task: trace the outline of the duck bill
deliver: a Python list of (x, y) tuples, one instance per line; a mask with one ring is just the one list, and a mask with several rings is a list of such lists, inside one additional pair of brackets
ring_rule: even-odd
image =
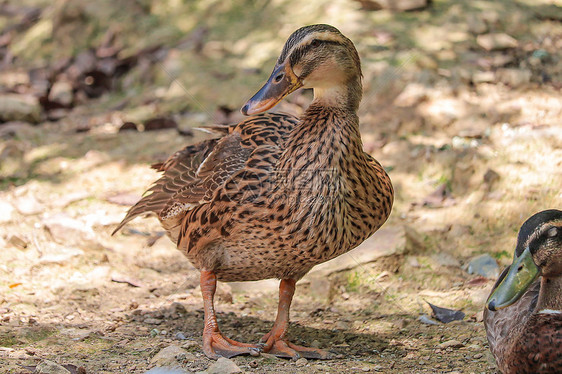
[(534, 262), (529, 248), (527, 247), (519, 257), (515, 257), (513, 262), (504, 278), (489, 297), (487, 303), (488, 310), (495, 311), (505, 308), (515, 303), (520, 298), (539, 275), (540, 271)]
[(302, 83), (287, 64), (281, 64), (276, 67), (269, 78), (266, 84), (245, 104), (241, 110), (242, 114), (247, 115), (253, 115), (261, 113), (270, 109), (273, 107), (286, 96), (302, 86)]

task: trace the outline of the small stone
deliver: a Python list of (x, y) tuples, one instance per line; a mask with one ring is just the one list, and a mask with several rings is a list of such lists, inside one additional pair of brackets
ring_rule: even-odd
[(477, 40), (476, 39), (478, 45), (488, 51), (497, 50), (503, 50), (517, 47), (518, 43), (516, 39), (507, 34), (503, 33), (490, 33), (488, 34), (478, 35)]
[(8, 94), (0, 94), (0, 121), (21, 121), (35, 123), (39, 122), (41, 118), (41, 107), (37, 98), (30, 95)]
[(490, 279), (497, 278), (499, 274), (499, 268), (497, 264), (496, 260), (487, 254), (483, 254), (472, 259), (467, 266), (467, 270), (469, 274), (477, 274)]
[(479, 72), (475, 72), (472, 76), (472, 82), (476, 84), (483, 83), (491, 83), (495, 81), (496, 77), (494, 72), (490, 71), (477, 71)]
[(443, 349), (450, 348), (460, 348), (464, 346), (465, 345), (461, 342), (453, 339), (439, 344), (439, 348)]
[(159, 334), (159, 330), (157, 329), (152, 329), (150, 332), (151, 337), (155, 337)]
[(71, 372), (62, 366), (54, 362), (47, 360), (42, 360), (36, 367), (34, 373), (37, 374), (70, 374)]
[(222, 357), (221, 357), (207, 369), (207, 374), (226, 374), (241, 373), (242, 371), (232, 360)]
[(302, 357), (295, 362), (295, 365), (298, 367), (303, 367), (307, 365), (308, 364), (308, 360), (306, 358)]
[(479, 359), (483, 357), (483, 354), (482, 353), (478, 353), (474, 355), (473, 358), (475, 359)]
[(496, 74), (498, 81), (506, 84), (513, 88), (519, 87), (529, 83), (532, 77), (532, 73), (529, 69), (513, 68), (503, 68), (497, 70)]
[(431, 318), (425, 314), (423, 314), (417, 319), (422, 323), (432, 325), (439, 325), (439, 323)]
[(159, 366), (177, 368), (181, 367), (181, 362), (191, 361), (196, 359), (194, 355), (176, 345), (171, 345), (160, 350), (151, 360), (151, 363)]
[(52, 86), (48, 96), (49, 101), (57, 103), (66, 106), (70, 106), (73, 101), (73, 88), (71, 83), (67, 81), (57, 81)]
[(181, 347), (188, 350), (196, 349), (200, 349), (201, 347), (199, 343), (195, 341), (191, 340), (187, 340), (182, 343)]
[(21, 214), (26, 215), (35, 215), (43, 212), (44, 208), (43, 204), (38, 201), (33, 195), (27, 194), (17, 198), (14, 203), (16, 208)]
[(0, 200), (0, 223), (4, 223), (8, 222), (12, 220), (15, 209), (9, 202)]
[(185, 340), (187, 339), (183, 333), (182, 332), (178, 332), (175, 334), (175, 338), (178, 340)]
[(162, 319), (153, 318), (151, 317), (147, 317), (149, 318), (145, 318), (144, 321), (145, 324), (154, 325), (158, 325), (162, 323), (163, 322)]

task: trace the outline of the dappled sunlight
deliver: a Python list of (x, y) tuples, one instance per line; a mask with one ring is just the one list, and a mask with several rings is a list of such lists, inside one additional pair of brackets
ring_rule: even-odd
[[(363, 148), (385, 167), (396, 191), (393, 211), (378, 240), (364, 243), (363, 253), (384, 253), (378, 257), (342, 257), (298, 282), (292, 312), (291, 338), (300, 344), (335, 349), (339, 355), (335, 361), (294, 363), (269, 357), (239, 357), (232, 360), (244, 371), (261, 373), (370, 372), (400, 373), (448, 371), (496, 372), (488, 356), (481, 311), (495, 279), (467, 272), (469, 263), (479, 255), (489, 254), (500, 269), (511, 262), (518, 228), (533, 212), (562, 206), (562, 88), (560, 3), (549, 0), (436, 1), (417, 11), (364, 10), (368, 0), (109, 1), (65, 1), (25, 0), (0, 6), (0, 99), (15, 104), (0, 106), (0, 292), (0, 370), (18, 370), (38, 357), (84, 366), (88, 373), (147, 372), (157, 351), (172, 344), (184, 347), (186, 371), (203, 371), (213, 364), (201, 354), (202, 306), (198, 271), (164, 234), (156, 218), (136, 219), (114, 236), (110, 235), (129, 209), (161, 175), (149, 166), (167, 159), (176, 150), (214, 136), (195, 128), (242, 121), (241, 106), (264, 84), (287, 37), (300, 26), (316, 23), (333, 24), (355, 43), (362, 62), (364, 94), (359, 113)], [(219, 284), (217, 310), (226, 336), (254, 343), (270, 329), (277, 307), (278, 281)], [(299, 89), (272, 110), (301, 116), (312, 99), (312, 92)], [(465, 312), (463, 321), (433, 325), (419, 316), (431, 317), (429, 303)]]

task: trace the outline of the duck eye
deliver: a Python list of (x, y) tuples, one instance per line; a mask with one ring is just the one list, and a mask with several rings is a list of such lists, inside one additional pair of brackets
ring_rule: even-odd
[(550, 238), (552, 238), (558, 235), (558, 229), (555, 227), (552, 228), (547, 231), (547, 236)]
[(279, 83), (284, 77), (284, 73), (282, 73), (278, 74), (276, 77), (275, 75), (274, 81), (275, 83)]
[(320, 45), (320, 41), (318, 39), (314, 39), (310, 44), (311, 46), (315, 47), (319, 45)]

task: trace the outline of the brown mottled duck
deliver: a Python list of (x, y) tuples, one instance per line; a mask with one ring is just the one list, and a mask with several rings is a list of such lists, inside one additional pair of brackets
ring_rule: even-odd
[(535, 214), (524, 223), (519, 232), (513, 263), (501, 274), (488, 300), (484, 315), (484, 322), (490, 347), (500, 371), (505, 374), (527, 373), (540, 374), (562, 373), (562, 210), (547, 210)]
[[(203, 348), (206, 355), (213, 358), (265, 352), (295, 359), (300, 357), (324, 359), (330, 356), (327, 351), (295, 345), (286, 339), (289, 317), (289, 310), (297, 281), (314, 266), (348, 252), (374, 233), (386, 220), (390, 213), (393, 201), (393, 191), (390, 179), (380, 164), (363, 150), (357, 113), (362, 94), (360, 59), (353, 43), (335, 28), (328, 25), (313, 25), (298, 29), (288, 39), (267, 82), (242, 108), (242, 114), (253, 116), (237, 124), (222, 129), (222, 137), (201, 142), (179, 151), (155, 167), (164, 174), (130, 210), (117, 230), (136, 216), (146, 213), (155, 213), (169, 236), (177, 246), (201, 272), (201, 285), (205, 314)], [(278, 313), (272, 329), (258, 344), (239, 343), (221, 335), (212, 303), (217, 281), (249, 281), (280, 278)], [(314, 99), (300, 118), (284, 114), (262, 113), (274, 106), (287, 95), (302, 86), (314, 89)]]

